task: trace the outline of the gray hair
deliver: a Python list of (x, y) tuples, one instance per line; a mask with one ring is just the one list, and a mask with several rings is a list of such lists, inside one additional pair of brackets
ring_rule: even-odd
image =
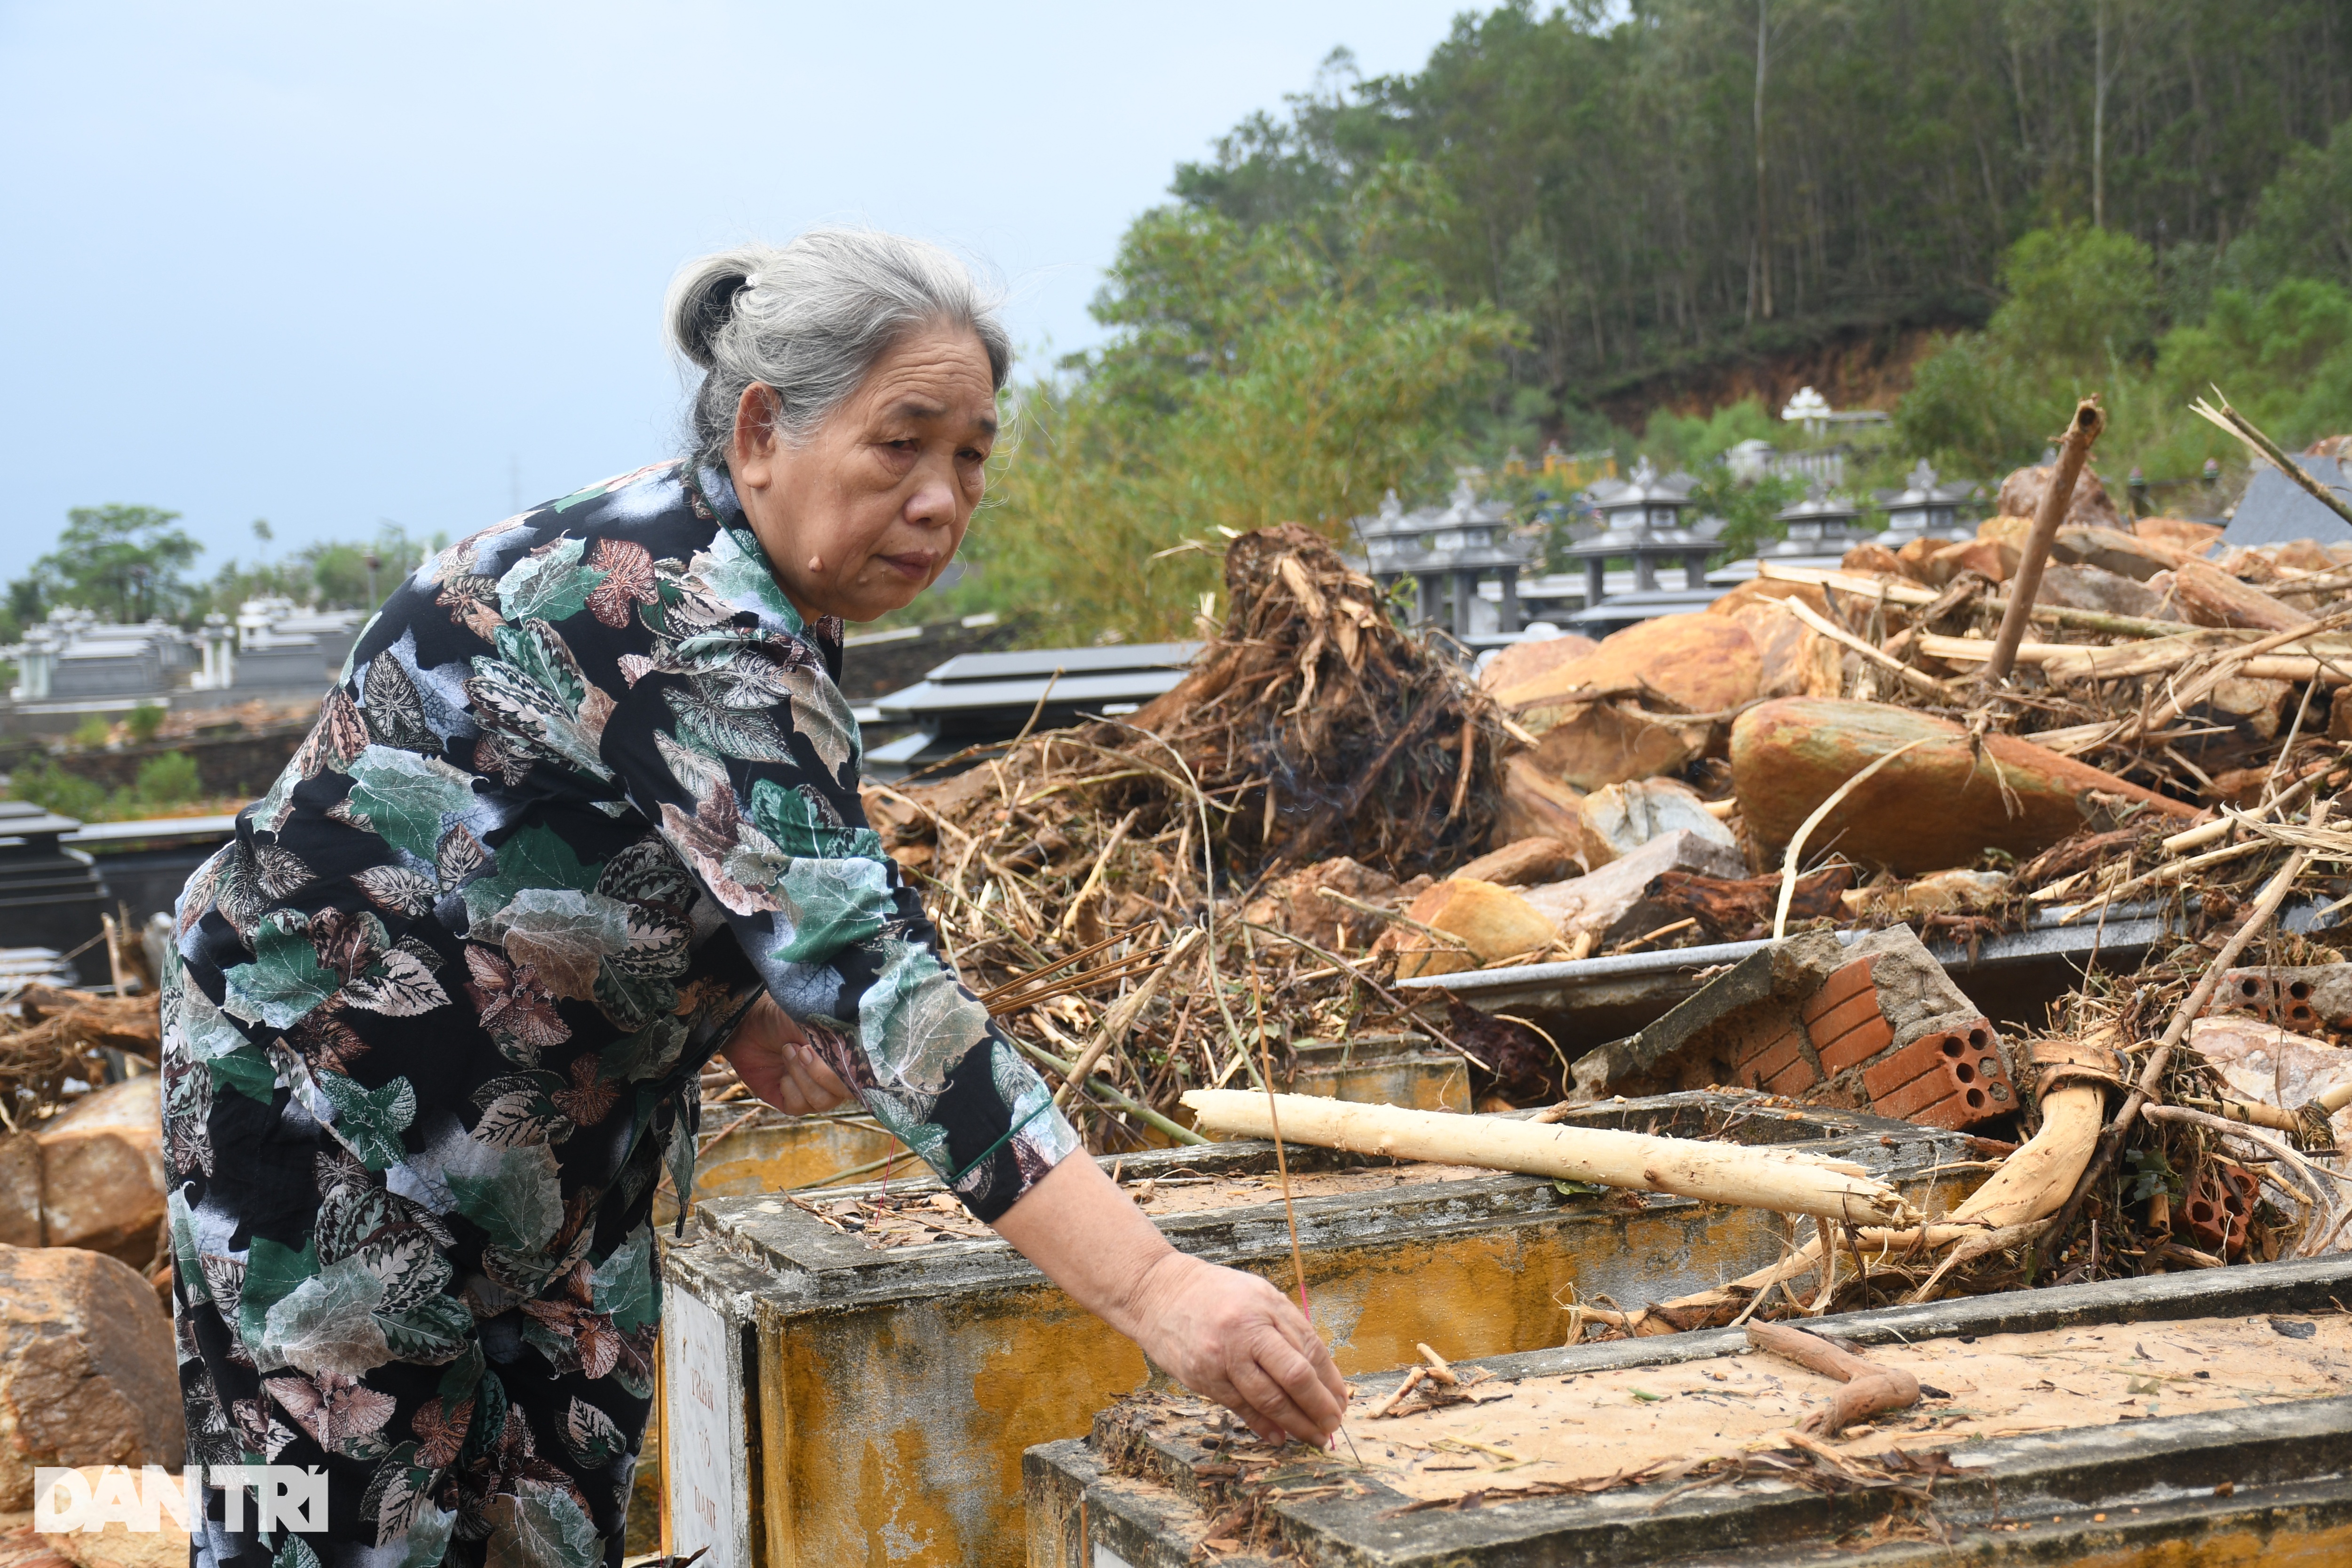
[(1013, 355), (1009, 337), (969, 269), (951, 254), (929, 243), (866, 229), (831, 227), (810, 230), (781, 247), (756, 242), (699, 258), (681, 269), (670, 286), (664, 313), (674, 347), (706, 374), (690, 406), (689, 455), (696, 462), (723, 463), (730, 445), (740, 399), (747, 387), (763, 384), (776, 395), (775, 426), (787, 440), (804, 440), (857, 387), (876, 363), (908, 333), (937, 323), (972, 330), (988, 357), (993, 387), (1005, 385)]

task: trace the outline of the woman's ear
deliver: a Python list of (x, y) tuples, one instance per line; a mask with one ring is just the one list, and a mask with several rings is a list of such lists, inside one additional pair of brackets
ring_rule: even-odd
[(756, 382), (746, 386), (740, 398), (735, 416), (730, 466), (735, 483), (763, 488), (769, 479), (765, 469), (773, 456), (779, 439), (775, 428), (776, 401), (772, 388)]

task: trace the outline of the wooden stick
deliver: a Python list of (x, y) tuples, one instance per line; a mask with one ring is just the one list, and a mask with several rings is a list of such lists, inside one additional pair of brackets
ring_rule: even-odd
[[(2168, 855), (2180, 854), (2225, 837), (2239, 822), (2239, 818), (2225, 812), (2212, 822), (2202, 824), (2170, 836), (2161, 841), (2159, 847)], [(2315, 769), (2276, 796), (2253, 816), (2261, 816), (2294, 804), (2301, 795), (2315, 787), (2327, 769), (2324, 766)]]
[(2147, 735), (2165, 728), (2250, 660), (2274, 648), (2352, 621), (2352, 610), (2340, 610), (2297, 627), (2270, 636), (2225, 654), (2181, 689), (2173, 692), (2150, 714), (2118, 736), (2118, 740)]
[(1063, 1107), (1108, 1051), (1123, 1040), (1143, 1008), (1147, 1006), (1171, 969), (1190, 953), (1202, 937), (1198, 928), (1188, 928), (1136, 990), (1114, 1004), (1053, 1097), (1055, 1106)]
[(1158, 957), (1157, 950), (1128, 956), (1098, 967), (1066, 976), (1014, 996), (1002, 997), (987, 1005), (992, 1016), (1002, 1016), (1105, 981), (1121, 979), (1150, 966)]
[[(1202, 1145), (1212, 1142), (1192, 1130), (1184, 1127), (1136, 1100), (1098, 1077), (1087, 1080), (1087, 1086), (1117, 1107), (1139, 1118), (1181, 1145)], [(1067, 1079), (1076, 1066), (1017, 1036), (1012, 1036), (1014, 1044), (1027, 1055)]]
[(1987, 686), (2000, 685), (2010, 675), (2052, 546), (2065, 514), (2090, 448), (2105, 427), (2105, 416), (2095, 395), (2081, 400), (2061, 441), (2055, 470), (2042, 500), (2032, 528), (2023, 546), (2020, 564), (2009, 585), (2011, 601), (1995, 640), (1995, 650), (1981, 677)]
[[(2136, 638), (2168, 638), (2192, 633), (2224, 640), (2251, 640), (2260, 633), (2248, 629), (2186, 626), (2183, 623), (2039, 604), (2030, 606), (2032, 619), (2047, 624)], [(1931, 606), (1940, 596), (1937, 590), (1832, 569), (1800, 566), (1766, 560), (1759, 563), (1759, 578), (1811, 584), (1874, 599), (1883, 595), (1889, 604), (1911, 609)], [(2005, 594), (1986, 598), (1987, 607), (2006, 612), (2014, 599)]]
[(1816, 1373), (1839, 1380), (1845, 1386), (1826, 1405), (1809, 1414), (1798, 1429), (1834, 1438), (1847, 1427), (1891, 1411), (1907, 1408), (1918, 1402), (1921, 1392), (1916, 1379), (1906, 1370), (1870, 1361), (1805, 1331), (1782, 1323), (1751, 1321), (1745, 1329), (1749, 1345), (1781, 1356)]
[(2352, 523), (2352, 510), (2343, 500), (2323, 486), (2240, 412), (2233, 408), (2217, 385), (2212, 389), (2221, 405), (2218, 410), (2200, 398), (2190, 410), (2241, 440), (2257, 456), (2268, 460), (2294, 483), (2345, 521)]
[(1449, 1387), (1458, 1385), (1460, 1381), (1446, 1360), (1425, 1342), (1416, 1342), (1415, 1349), (1428, 1365), (1428, 1375), (1432, 1380)]
[(1811, 831), (1862, 784), (1900, 756), (1932, 738), (1923, 736), (1883, 754), (1848, 778), (1804, 819), (1791, 837), (1785, 853), (1780, 889), (1771, 933), (1777, 942), (1785, 934), (1785, 926), (1798, 880), (1798, 868), (1803, 847)]
[(1390, 1415), (1428, 1375), (1428, 1368), (1417, 1364), (1407, 1374), (1403, 1381), (1381, 1403), (1370, 1413), (1369, 1419), (1380, 1419)]
[(2176, 1107), (2149, 1106), (2141, 1113), (2149, 1119), (2200, 1126), (2252, 1142), (2303, 1171), (2323, 1174), (2341, 1183), (2352, 1184), (2352, 1173), (2311, 1163), (2288, 1146), (2237, 1122), (2200, 1111)]
[[(2115, 1121), (2108, 1126), (2074, 1193), (2030, 1260), (2029, 1275), (2063, 1252), (2068, 1235), (2088, 1196), (2119, 1154), (2123, 1139), (2143, 1107), (2156, 1098), (2174, 1050), (2194, 1019), (2201, 1016), (2224, 974), (2273, 916), (2313, 857), (2309, 849), (2296, 849), (2255, 900), (2233, 934), (2215, 956), (2171, 1020)], [(2315, 805), (2310, 825), (2315, 827), (2325, 819), (2330, 803), (2323, 801)]]
[(1414, 1009), (1420, 1003), (1406, 1003), (1375, 981), (1357, 964), (1310, 942), (1276, 927), (1244, 921), (1244, 928), (1286, 941), (1341, 969), (1379, 996), (1412, 1026), (1483, 1072), (1494, 1069), (1443, 1032), (1421, 1018)]
[[(1284, 1094), (1278, 1100), (1286, 1135), (1297, 1142), (1390, 1157), (1515, 1171), (1864, 1224), (1906, 1224), (1917, 1218), (1907, 1200), (1857, 1164), (1785, 1148), (1760, 1149), (1591, 1128), (1560, 1126)], [(1202, 1128), (1229, 1136), (1266, 1136), (1271, 1127), (1265, 1100), (1245, 1090), (1193, 1089), (1181, 1097)]]
[(1395, 911), (1383, 910), (1325, 886), (1317, 889), (1317, 896), (1382, 921), (1402, 926), (1432, 938), (1448, 949), (1467, 952), (1475, 951), (1469, 942), (1455, 933), (1448, 932)]
[(1792, 597), (1783, 601), (1799, 619), (1819, 633), (1863, 656), (1866, 660), (1888, 669), (1927, 697), (1947, 701), (1956, 700), (1956, 694), (1942, 681), (1922, 670), (1912, 668), (1861, 638), (1838, 627), (1799, 598)]
[(1011, 994), (1059, 970), (1090, 957), (1132, 936), (1144, 926), (1139, 923), (1068, 954), (979, 994), (979, 999), (985, 1005), (998, 998)]
[(1066, 933), (1070, 931), (1085, 907), (1087, 900), (1101, 882), (1109, 858), (1124, 839), (1139, 814), (1139, 807), (1130, 810), (1115, 826), (1098, 853), (1087, 876), (1077, 891), (1071, 899), (1058, 927), (1059, 931)]

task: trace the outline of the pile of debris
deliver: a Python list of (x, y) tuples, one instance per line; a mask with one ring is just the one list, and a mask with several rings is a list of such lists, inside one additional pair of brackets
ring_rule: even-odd
[(166, 1221), (157, 994), (139, 971), (134, 944), (120, 944), (121, 994), (104, 994), (34, 981), (0, 1004), (0, 1512), (31, 1508), (36, 1466), (106, 1464), (180, 1466), (185, 1451), (169, 1307), (171, 1253)]
[[(2116, 516), (2093, 480), (2060, 507), (2046, 468), (2015, 474), (1973, 539), (1856, 548), (1834, 572), (1775, 566), (1703, 612), (1507, 647), (1474, 678), (1454, 647), (1398, 632), (1372, 584), (1302, 529), (1244, 535), (1227, 551), (1228, 614), (1185, 683), (1129, 721), (1025, 736), (942, 779), (867, 790), (887, 847), (922, 885), (953, 955), (1107, 1152), (1198, 1135), (1189, 1090), (1278, 1085), (1300, 1046), (1377, 1028), (1412, 1030), (1471, 1061), (1484, 1110), (1720, 1086), (1974, 1132), (1990, 1177), (1961, 1213), (1895, 1225), (1828, 1225), (1769, 1274), (1686, 1302), (1582, 1314), (1585, 1331), (1648, 1333), (1852, 1303), (2315, 1254), (2343, 1246), (2352, 1195), (2329, 1157), (2352, 1131), (2352, 965), (2326, 940), (2351, 891), (2352, 829), (2326, 816), (2352, 764), (2352, 546), (2222, 549), (2211, 524)], [(1731, 942), (1707, 989), (1625, 1041), (1559, 1038), (1531, 1019), (1469, 1007), (1436, 977)], [(1986, 1017), (1927, 949), (2149, 915), (2167, 931), (2135, 974), (2093, 972), (2029, 1031)], [(2023, 628), (2006, 679), (1983, 680), (2021, 586)], [(1842, 1268), (1840, 1237), (1870, 1252), (1868, 1268)]]
[(1492, 1056), (1411, 1008), (1374, 974), (1365, 950), (1441, 872), (1476, 860), (1494, 832), (1511, 727), (1451, 655), (1399, 631), (1376, 585), (1307, 530), (1289, 525), (1240, 537), (1225, 554), (1228, 615), (1190, 676), (1131, 718), (1026, 736), (939, 781), (865, 789), (869, 816), (895, 859), (919, 879), (952, 960), (1040, 1064), (1062, 1075), (1099, 1062), (1098, 1087), (1075, 1100), (1109, 1149), (1191, 1135), (1168, 1115), (1185, 1089), (1286, 1073), (1296, 1044), (1402, 1026), (1475, 1060), (1491, 1080)]

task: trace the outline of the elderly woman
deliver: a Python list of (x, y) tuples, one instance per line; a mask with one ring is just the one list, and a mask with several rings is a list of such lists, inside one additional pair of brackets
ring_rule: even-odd
[(1325, 1438), (1341, 1412), (1342, 1384), (1311, 1327), (1265, 1282), (1177, 1254), (1091, 1162), (1040, 1081), (940, 959), (934, 927), (861, 816), (859, 733), (838, 688), (842, 625), (907, 605), (953, 557), (981, 496), (1010, 348), (961, 265), (929, 246), (837, 230), (705, 258), (680, 275), (667, 309), (676, 346), (703, 370), (688, 455), (586, 488), (464, 540), (419, 569), (371, 621), (298, 755), (184, 892), (163, 1008), (175, 1316), (192, 1460), (323, 1466), (331, 1500), (323, 1534), (262, 1536), (215, 1494), (195, 1557), (289, 1568), (421, 1568), (440, 1562), (618, 1565), (635, 1458), (648, 1411), (659, 1290), (649, 1211), (665, 1167), (681, 1195), (691, 1186), (699, 1067), (721, 1051), (761, 1099), (799, 1112), (856, 1098), (982, 1219), (1178, 1379), (1235, 1409), (1260, 1435)]

